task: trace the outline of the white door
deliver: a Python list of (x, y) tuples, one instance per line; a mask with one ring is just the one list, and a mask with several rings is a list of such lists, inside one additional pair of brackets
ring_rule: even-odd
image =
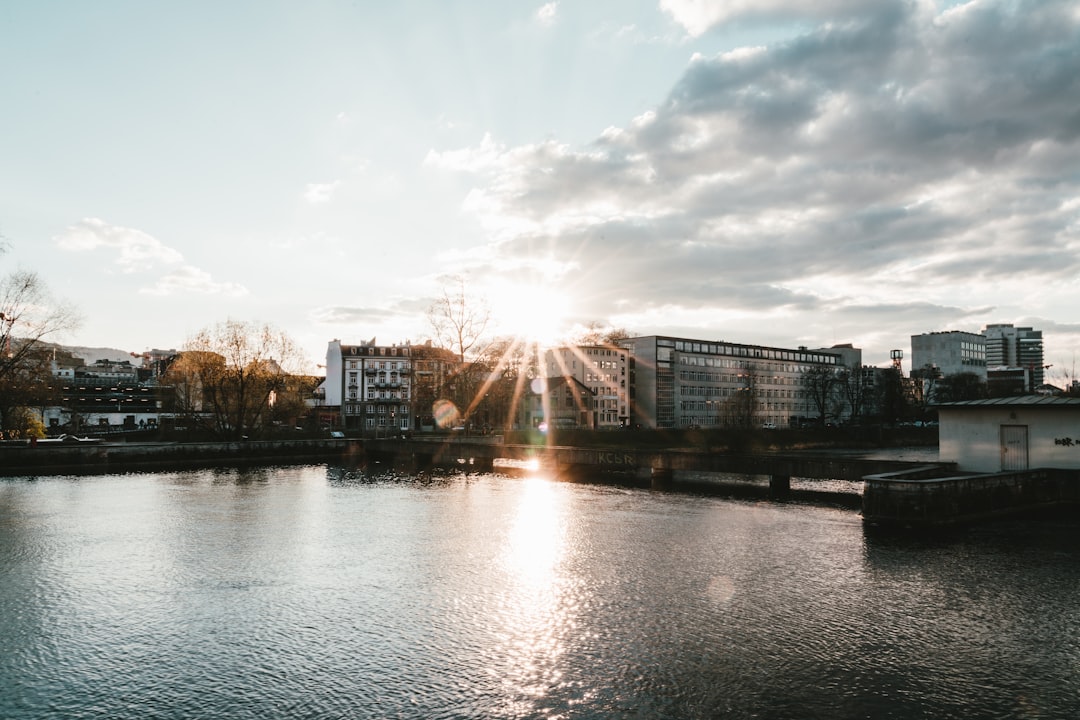
[(1001, 428), (1001, 471), (1009, 471), (1026, 470), (1028, 466), (1028, 426), (1004, 425)]

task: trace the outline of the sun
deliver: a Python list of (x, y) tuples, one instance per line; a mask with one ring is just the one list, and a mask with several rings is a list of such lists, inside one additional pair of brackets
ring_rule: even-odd
[(569, 330), (569, 321), (573, 307), (573, 299), (564, 291), (553, 285), (548, 286), (531, 283), (523, 283), (501, 280), (491, 286), (488, 294), (492, 319), (497, 333), (516, 336), (530, 342), (538, 343), (543, 346), (555, 346), (564, 341)]

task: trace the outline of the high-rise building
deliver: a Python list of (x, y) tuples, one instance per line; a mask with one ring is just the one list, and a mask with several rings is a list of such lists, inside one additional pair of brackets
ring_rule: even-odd
[(939, 376), (949, 376), (964, 373), (973, 373), (985, 381), (986, 377), (987, 357), (986, 339), (983, 335), (960, 331), (942, 331), (911, 336), (911, 367), (913, 376), (928, 366), (936, 368)]
[(989, 324), (981, 333), (986, 339), (986, 359), (988, 367), (1003, 367), (1024, 368), (1028, 373), (1032, 384), (1026, 389), (1031, 391), (1044, 383), (1044, 352), (1042, 331), (1027, 327), (1015, 327), (1011, 324)]
[(840, 352), (800, 349), (788, 349), (658, 336), (628, 338), (619, 343), (631, 352), (631, 405), (634, 424), (652, 428), (738, 426), (762, 426), (785, 427), (816, 416), (818, 412), (803, 389), (804, 374), (812, 368), (821, 367), (842, 372), (844, 365)]

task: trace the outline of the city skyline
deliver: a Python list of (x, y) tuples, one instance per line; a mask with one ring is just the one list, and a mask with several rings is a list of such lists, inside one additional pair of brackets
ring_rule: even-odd
[(492, 334), (533, 334), (549, 340), (591, 321), (651, 334), (783, 347), (855, 344), (867, 364), (882, 365), (915, 334), (1007, 323), (1043, 330), (1049, 381), (1071, 371), (1080, 339), (1079, 134), (1075, 106), (1080, 93), (1080, 13), (1072, 3), (933, 2), (705, 3), (687, 1), (350, 4), (189, 3), (158, 8), (111, 0), (102, 3), (48, 2), (9, 7), (0, 30), (0, 81), (8, 106), (0, 121), (0, 232), (7, 246), (0, 268), (37, 270), (54, 295), (77, 305), (85, 320), (77, 333), (48, 339), (65, 345), (179, 349), (197, 330), (228, 319), (271, 323), (289, 332), (318, 364), (330, 339), (420, 343), (432, 334), (425, 313), (446, 275), (463, 274), (496, 315)]

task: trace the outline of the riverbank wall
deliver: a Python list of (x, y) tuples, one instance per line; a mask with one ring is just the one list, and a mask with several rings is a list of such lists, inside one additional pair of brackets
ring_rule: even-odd
[(29, 445), (25, 443), (0, 447), (0, 474), (9, 476), (88, 472), (92, 473), (137, 471), (167, 468), (185, 469), (202, 467), (283, 464), (359, 459), (364, 457), (363, 443), (358, 440), (330, 438), (322, 439), (214, 442), (92, 443), (85, 442)]
[(966, 473), (942, 476), (939, 469), (928, 468), (923, 470), (903, 471), (867, 476), (864, 480), (862, 511), (864, 522), (874, 526), (897, 528), (929, 528), (965, 525), (1002, 517), (1052, 510), (1063, 510), (1080, 514), (1080, 470), (1042, 469), (986, 474)]

